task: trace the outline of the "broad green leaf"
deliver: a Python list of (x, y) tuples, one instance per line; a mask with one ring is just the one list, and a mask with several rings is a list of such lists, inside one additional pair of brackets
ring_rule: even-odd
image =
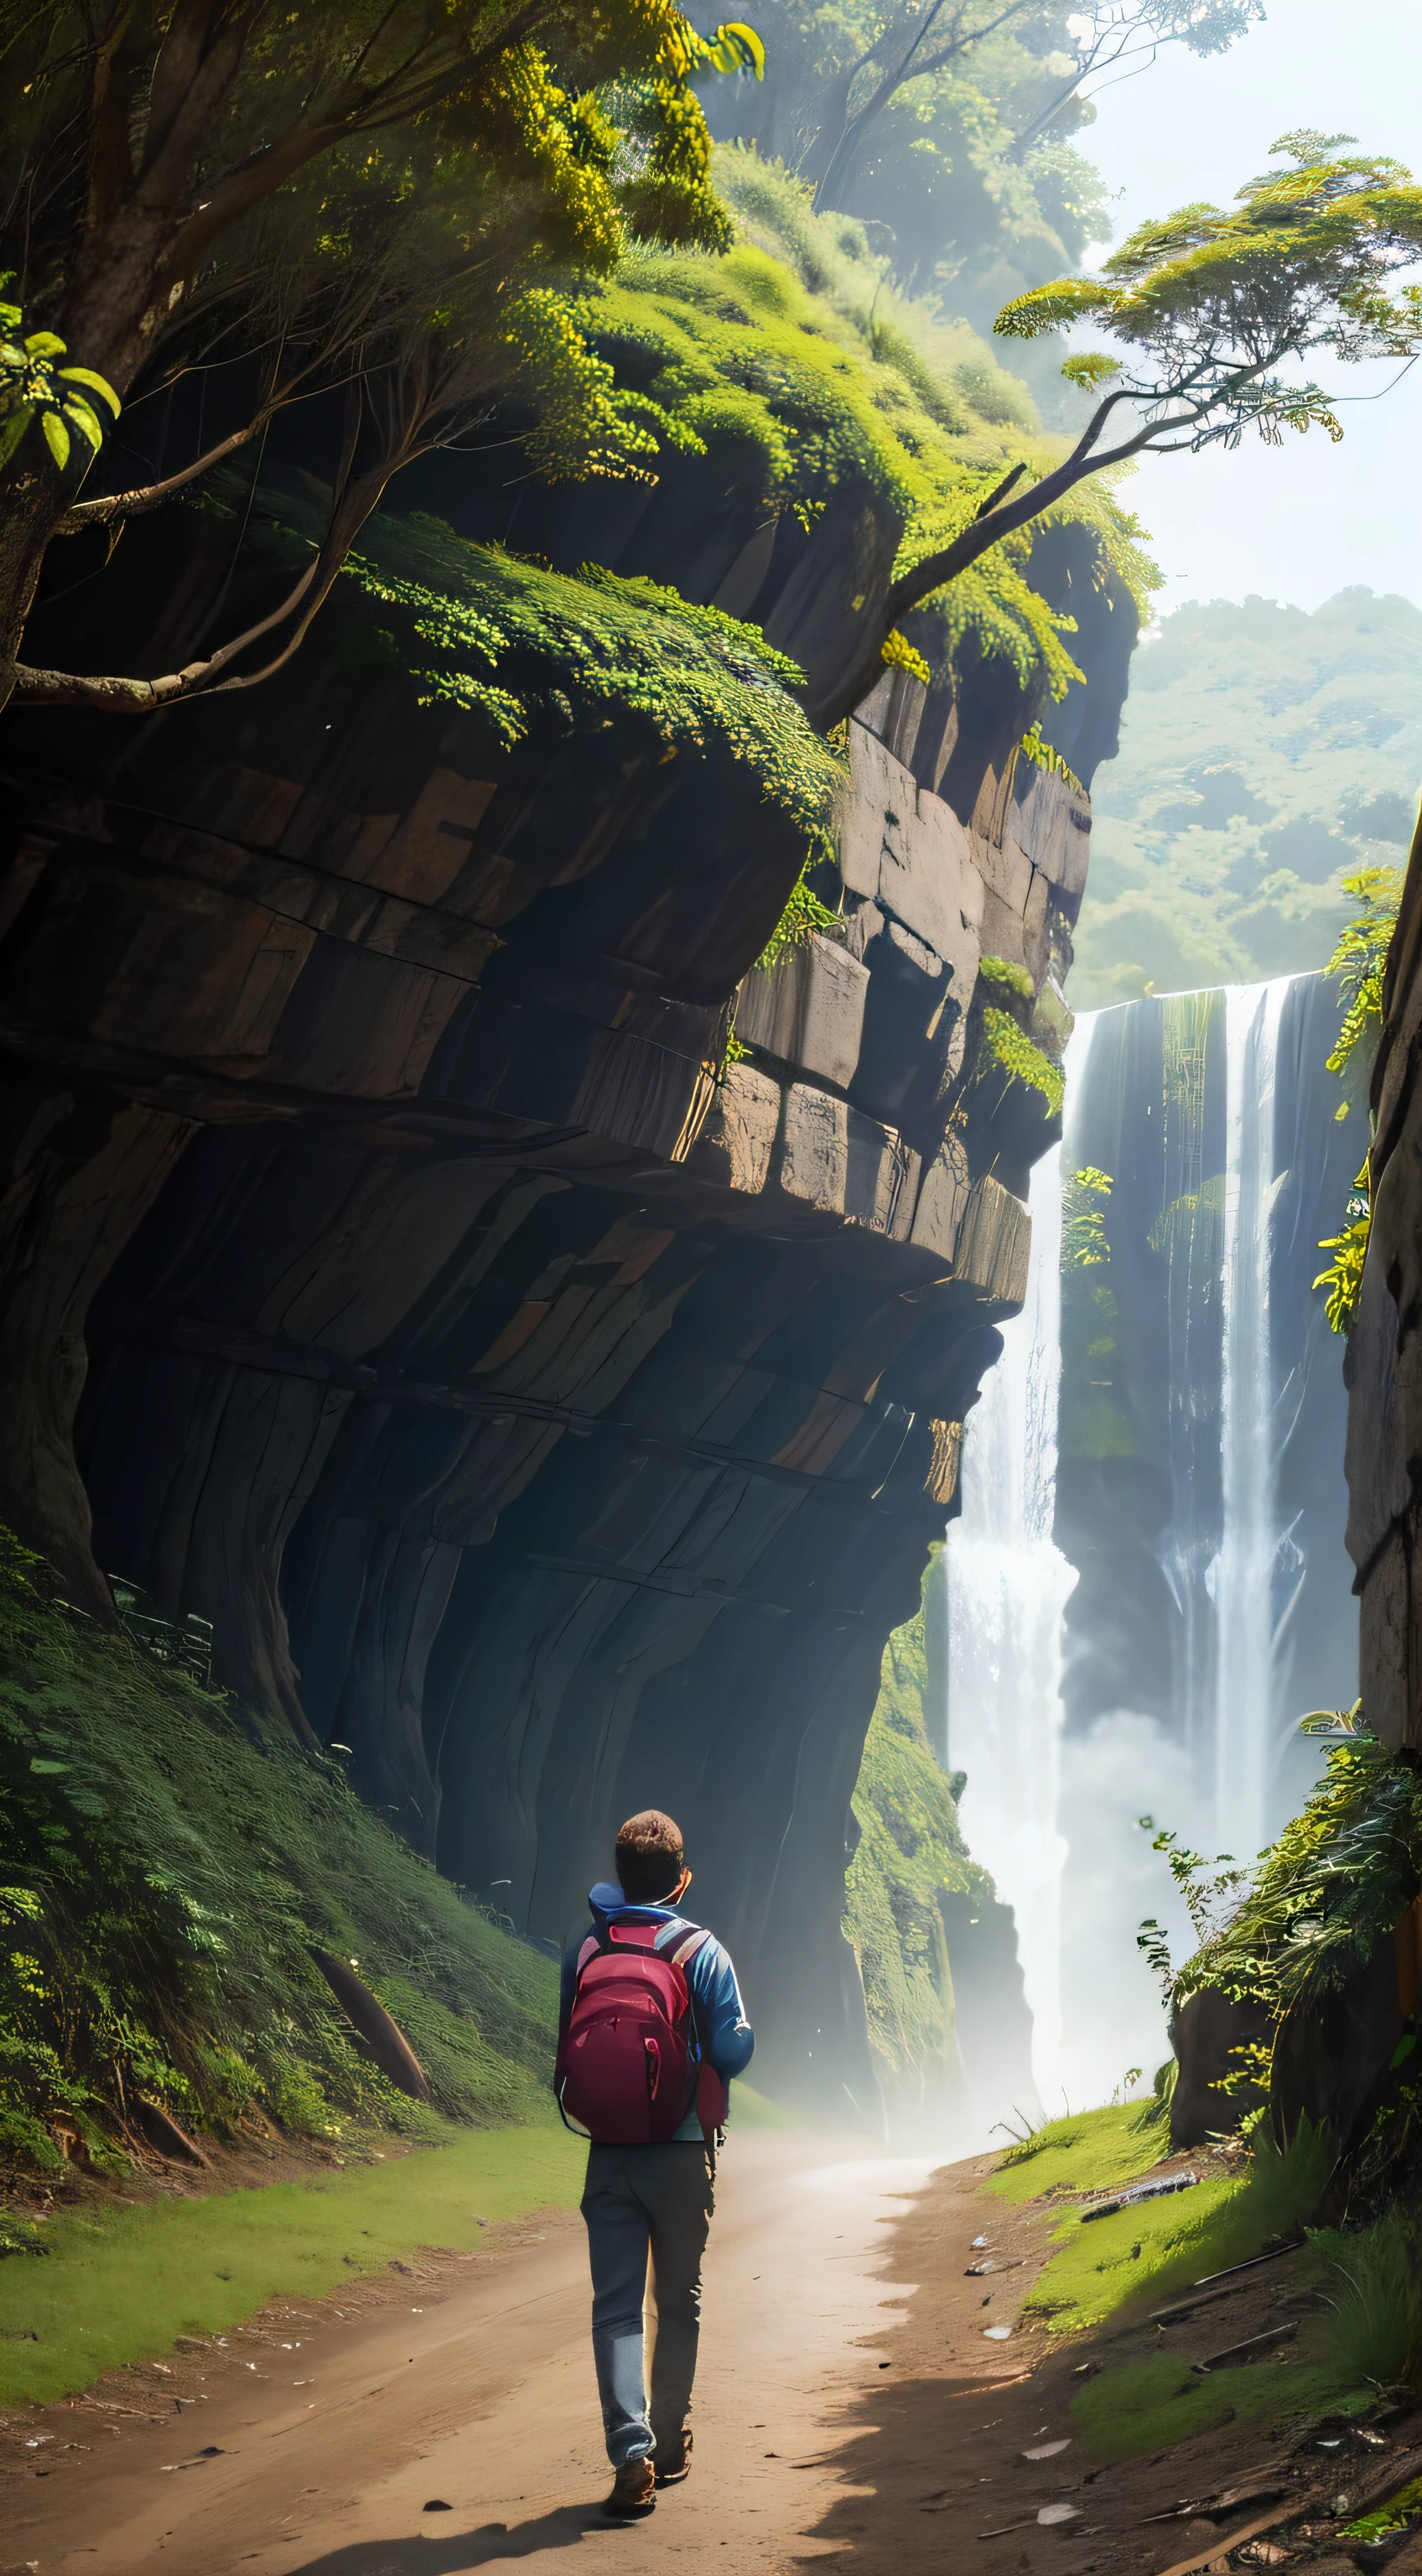
[(705, 59), (717, 69), (727, 74), (742, 70), (751, 70), (758, 81), (763, 78), (766, 57), (764, 44), (754, 29), (743, 22), (728, 22), (716, 28), (705, 47)]
[(25, 337), (25, 349), (31, 359), (65, 355), (67, 344), (54, 333), (42, 331)]
[(33, 405), (25, 404), (11, 411), (8, 415), (0, 419), (0, 467), (5, 464), (23, 437), (33, 415)]
[(46, 1776), (63, 1774), (69, 1771), (71, 1767), (69, 1763), (41, 1757), (33, 1757), (30, 1764), (31, 1774)]
[(44, 436), (57, 466), (62, 472), (68, 464), (71, 445), (69, 430), (57, 409), (44, 408), (40, 415)]
[(117, 418), (122, 408), (120, 399), (104, 378), (95, 371), (84, 367), (68, 366), (55, 371), (60, 380), (84, 385), (97, 394), (108, 404)]
[(102, 446), (105, 429), (90, 404), (81, 395), (74, 394), (65, 396), (63, 404), (64, 417), (87, 441), (96, 454)]

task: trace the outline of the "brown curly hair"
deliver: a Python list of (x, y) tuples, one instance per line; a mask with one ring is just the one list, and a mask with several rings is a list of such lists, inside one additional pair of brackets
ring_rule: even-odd
[(621, 1826), (616, 1839), (616, 1869), (618, 1882), (628, 1903), (654, 1903), (666, 1897), (675, 1886), (684, 1868), (683, 1841), (680, 1827), (662, 1811), (651, 1809), (633, 1816)]

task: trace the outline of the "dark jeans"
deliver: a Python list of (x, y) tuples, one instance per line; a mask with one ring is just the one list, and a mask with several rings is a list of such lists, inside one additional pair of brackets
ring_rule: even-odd
[[(698, 2346), (701, 2266), (714, 2201), (706, 2153), (700, 2144), (671, 2143), (662, 2145), (591, 2146), (581, 2207), (588, 2229), (593, 2292), (592, 2323), (594, 2355), (609, 2459), (617, 2467), (656, 2448), (676, 2451), (689, 2409)], [(643, 2367), (643, 2312), (649, 2289), (649, 2256), (655, 2332), (649, 2409)]]

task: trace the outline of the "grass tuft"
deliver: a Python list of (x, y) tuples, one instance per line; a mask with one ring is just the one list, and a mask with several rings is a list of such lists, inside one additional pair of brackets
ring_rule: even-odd
[(1167, 2151), (1164, 2137), (1139, 2131), (1140, 2104), (1113, 2105), (1052, 2120), (1006, 2151), (986, 2188), (1018, 2204), (1056, 2192), (1087, 2193), (1109, 2190), (1145, 2176)]
[(1074, 2432), (1091, 2460), (1104, 2464), (1154, 2453), (1230, 2422), (1269, 2422), (1288, 2416), (1329, 2411), (1348, 2415), (1365, 2413), (1373, 2401), (1373, 2391), (1349, 2385), (1345, 2373), (1332, 2361), (1289, 2360), (1198, 2374), (1176, 2355), (1156, 2355), (1099, 2373), (1071, 2402)]
[(1389, 2398), (1422, 2393), (1422, 2235), (1412, 2214), (1396, 2203), (1369, 2228), (1345, 2236), (1332, 2231), (1314, 2238), (1315, 2252), (1328, 2261), (1327, 2293), (1332, 2307), (1330, 2342), (1341, 2369)]

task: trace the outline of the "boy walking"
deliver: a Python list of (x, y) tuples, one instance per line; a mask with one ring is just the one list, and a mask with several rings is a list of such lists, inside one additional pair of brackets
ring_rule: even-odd
[[(616, 2474), (606, 2510), (616, 2517), (640, 2517), (654, 2510), (656, 2489), (688, 2475), (692, 2441), (688, 2417), (698, 2344), (701, 2264), (713, 2206), (714, 2140), (726, 2116), (729, 2081), (749, 2063), (754, 2044), (729, 1956), (719, 1942), (677, 1910), (690, 1882), (680, 1830), (663, 1812), (649, 1809), (624, 1823), (616, 1842), (617, 1884), (599, 1883), (590, 1891), (591, 1931), (565, 1956), (555, 2087), (565, 2118), (585, 2128), (591, 2140), (582, 2210), (588, 2230), (593, 2290), (593, 2347), (608, 2453)], [(643, 2325), (650, 2262), (656, 2321), (649, 2400), (644, 2379)]]

